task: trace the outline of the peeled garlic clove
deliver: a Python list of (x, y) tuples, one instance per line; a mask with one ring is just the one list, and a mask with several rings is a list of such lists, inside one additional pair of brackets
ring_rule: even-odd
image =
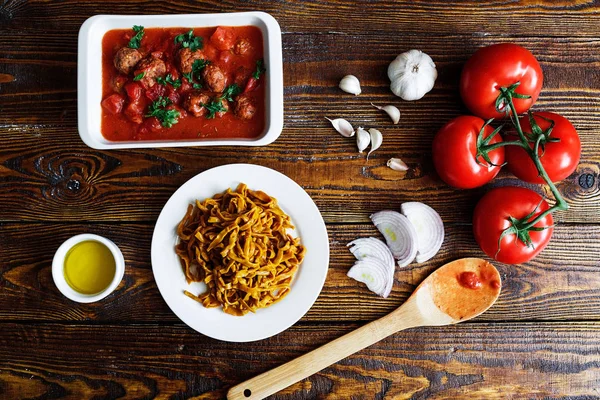
[(326, 117), (325, 118), (329, 121), (330, 121), (334, 128), (338, 132), (343, 136), (346, 137), (353, 137), (355, 132), (354, 129), (350, 123), (344, 119), (340, 118), (332, 120)]
[(382, 110), (386, 112), (392, 120), (394, 124), (398, 123), (400, 119), (400, 112), (398, 108), (392, 105), (380, 106), (376, 105), (372, 103), (370, 104), (379, 110)]
[(368, 132), (369, 132), (371, 145), (371, 150), (368, 152), (367, 157), (367, 161), (371, 153), (378, 149), (381, 145), (383, 139), (382, 134), (379, 130), (372, 128), (370, 128)]
[(356, 138), (357, 146), (360, 154), (361, 153), (369, 146), (371, 140), (370, 138), (370, 134), (365, 130), (361, 127), (359, 127), (356, 132), (357, 137)]
[(387, 165), (390, 168), (397, 171), (407, 171), (409, 168), (406, 163), (405, 163), (399, 158), (392, 158), (388, 160)]
[(339, 84), (340, 89), (341, 89), (345, 92), (352, 94), (357, 95), (361, 94), (361, 90), (360, 83), (357, 77), (353, 75), (345, 75), (341, 80)]

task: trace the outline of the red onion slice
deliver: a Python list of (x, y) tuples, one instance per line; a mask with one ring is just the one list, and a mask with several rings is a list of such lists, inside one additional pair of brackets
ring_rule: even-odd
[(415, 229), (407, 217), (395, 211), (381, 211), (374, 214), (370, 217), (372, 221), (385, 238), (388, 246), (397, 262), (400, 267), (406, 266), (415, 259), (417, 251), (417, 234)]
[(387, 270), (385, 278), (385, 283), (386, 283), (382, 297), (387, 297), (391, 291), (394, 279), (395, 265), (394, 258), (390, 250), (387, 245), (377, 238), (370, 237), (368, 238), (360, 238), (348, 243), (349, 249), (358, 260), (373, 259), (378, 259), (385, 265)]
[(370, 290), (380, 296), (385, 297), (389, 295), (391, 289), (391, 285), (388, 287), (389, 268), (384, 262), (379, 259), (368, 256), (363, 259), (356, 261), (352, 268), (348, 271), (347, 276), (360, 282), (365, 283)]
[(401, 204), (401, 211), (407, 218), (414, 227), (416, 234), (418, 251), (416, 256), (416, 260), (419, 264), (432, 258), (440, 249), (444, 239), (444, 228), (442, 219), (436, 211), (428, 205), (418, 202), (409, 202)]

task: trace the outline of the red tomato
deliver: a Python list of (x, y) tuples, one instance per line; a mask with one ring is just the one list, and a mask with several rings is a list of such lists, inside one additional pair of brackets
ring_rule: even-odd
[(147, 98), (153, 102), (157, 100), (160, 97), (164, 97), (167, 90), (167, 86), (159, 84), (155, 84), (155, 85), (147, 89), (146, 88), (145, 94)]
[[(559, 142), (549, 142), (544, 145), (543, 152), (541, 145), (538, 152), (542, 165), (552, 181), (557, 182), (563, 180), (574, 172), (580, 160), (581, 145), (579, 137), (573, 125), (565, 118), (557, 114), (549, 112), (533, 112), (534, 119), (543, 131), (547, 129), (552, 125), (547, 119), (555, 122), (549, 138), (559, 139)], [(539, 175), (534, 163), (523, 148), (516, 146), (506, 146), (506, 156), (509, 170), (520, 179), (532, 183), (545, 183)], [(528, 116), (522, 116), (520, 120), (521, 127), (526, 135), (532, 131)], [(516, 132), (513, 133), (506, 139), (517, 140)], [(534, 144), (530, 142), (530, 147), (533, 148)]]
[(218, 49), (222, 51), (231, 49), (235, 43), (236, 38), (235, 34), (231, 28), (218, 26), (215, 31), (210, 38), (211, 43)]
[[(488, 164), (481, 156), (476, 161), (477, 147), (477, 139), (480, 131), (484, 124), (484, 119), (472, 116), (459, 116), (449, 122), (440, 129), (433, 140), (433, 158), (435, 167), (438, 174), (447, 184), (459, 188), (474, 188), (482, 185), (492, 180), (499, 172), (504, 161), (504, 147), (493, 150), (489, 154), (490, 159), (496, 166)], [(484, 138), (488, 137), (494, 130), (489, 124), (484, 130)], [(489, 144), (497, 143), (502, 141), (500, 135), (496, 135), (490, 140)]]
[(495, 107), (497, 98), (501, 94), (500, 87), (508, 87), (520, 81), (515, 93), (532, 96), (528, 99), (513, 98), (514, 103), (517, 113), (521, 114), (528, 110), (536, 101), (540, 93), (543, 81), (543, 73), (537, 60), (529, 51), (519, 45), (508, 43), (503, 43), (482, 48), (475, 52), (466, 63), (463, 69), (460, 81), (460, 91), (462, 99), (471, 112), (485, 119), (503, 117), (505, 113), (499, 113)]
[(142, 85), (136, 82), (131, 82), (133, 83), (127, 83), (124, 87), (130, 102), (134, 102), (138, 101), (141, 97), (143, 93), (143, 90)]
[(113, 94), (104, 99), (101, 103), (102, 107), (110, 113), (114, 115), (121, 113), (123, 109), (125, 103), (125, 99), (119, 94)]
[(521, 220), (534, 211), (531, 220), (550, 207), (540, 195), (533, 191), (522, 187), (501, 187), (492, 190), (485, 194), (478, 203), (474, 211), (473, 222), (474, 236), (481, 249), (490, 257), (507, 264), (517, 264), (529, 261), (545, 248), (553, 232), (553, 219), (551, 214), (546, 215), (534, 227), (549, 227), (540, 231), (530, 231), (530, 235), (532, 246), (528, 246), (513, 233), (506, 235), (498, 242), (503, 231), (511, 226), (510, 216)]

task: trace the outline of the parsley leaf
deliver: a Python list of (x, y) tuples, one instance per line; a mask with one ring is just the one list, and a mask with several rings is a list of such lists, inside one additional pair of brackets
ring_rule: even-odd
[(231, 102), (233, 102), (233, 97), (236, 96), (241, 93), (241, 89), (238, 85), (234, 83), (234, 84), (228, 86), (224, 89), (223, 93), (219, 98), (220, 100), (225, 99)]
[(195, 51), (203, 48), (203, 38), (194, 36), (193, 29), (189, 29), (191, 30), (186, 33), (182, 34), (176, 36), (174, 40), (175, 44), (181, 44), (183, 48), (190, 48), (191, 51)]
[(137, 75), (133, 78), (133, 81), (138, 81), (142, 79), (145, 75), (145, 72), (143, 72)]
[(210, 61), (205, 59), (196, 59), (193, 64), (192, 67), (192, 76), (200, 77), (200, 74), (203, 68), (210, 64)]
[(180, 112), (174, 109), (168, 110), (164, 108), (173, 103), (166, 97), (161, 96), (154, 102), (150, 105), (148, 114), (146, 114), (146, 117), (156, 117), (160, 121), (162, 126), (167, 128), (171, 128), (174, 124), (178, 123), (178, 119), (180, 116)]
[(181, 85), (181, 81), (180, 79), (174, 80), (171, 74), (168, 74), (164, 77), (157, 77), (156, 80), (159, 84), (166, 86), (167, 84), (171, 84), (175, 89), (179, 88)]
[(264, 65), (264, 60), (262, 59), (258, 59), (256, 62), (256, 69), (253, 75), (254, 78), (256, 79), (260, 79), (260, 75), (265, 73), (266, 71), (266, 69)]
[(203, 104), (201, 105), (207, 109), (209, 113), (206, 118), (211, 119), (215, 117), (216, 113), (221, 112), (226, 112), (227, 110), (223, 105), (221, 99), (216, 99), (218, 100), (214, 100), (207, 104)]
[(141, 45), (141, 41), (144, 35), (144, 28), (145, 27), (141, 26), (133, 25), (133, 31), (137, 33), (130, 39), (128, 46), (133, 49), (139, 49), (140, 45)]

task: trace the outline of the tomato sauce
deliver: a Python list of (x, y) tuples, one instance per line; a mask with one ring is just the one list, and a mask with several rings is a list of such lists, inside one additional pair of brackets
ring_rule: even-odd
[[(103, 94), (101, 132), (106, 139), (113, 141), (160, 140), (250, 139), (260, 137), (265, 131), (265, 75), (269, 71), (257, 73), (258, 64), (263, 58), (263, 39), (261, 30), (254, 26), (193, 28), (193, 36), (202, 38), (203, 46), (199, 49), (209, 63), (219, 68), (226, 78), (227, 85), (237, 84), (244, 96), (250, 99), (256, 110), (251, 118), (241, 118), (236, 110), (236, 96), (230, 101), (224, 100), (230, 107), (223, 115), (217, 114), (211, 119), (207, 115), (195, 116), (186, 109), (185, 97), (192, 92), (206, 92), (215, 102), (223, 92), (210, 92), (199, 73), (190, 83), (184, 75), (179, 63), (178, 52), (183, 46), (174, 39), (179, 35), (188, 33), (191, 28), (146, 28), (138, 51), (144, 57), (157, 57), (167, 66), (162, 79), (170, 75), (181, 83), (179, 87), (166, 83), (164, 88), (144, 85), (137, 81), (134, 71), (126, 73), (118, 71), (114, 62), (117, 52), (128, 45), (135, 32), (131, 29), (111, 30), (104, 35), (102, 45), (102, 89)], [(170, 128), (155, 117), (147, 117), (156, 96), (157, 90), (162, 90), (168, 99), (169, 107), (180, 114)], [(138, 107), (137, 121), (126, 111), (129, 105)], [(139, 98), (132, 97), (131, 87), (141, 91)], [(193, 88), (194, 82), (203, 88)]]

